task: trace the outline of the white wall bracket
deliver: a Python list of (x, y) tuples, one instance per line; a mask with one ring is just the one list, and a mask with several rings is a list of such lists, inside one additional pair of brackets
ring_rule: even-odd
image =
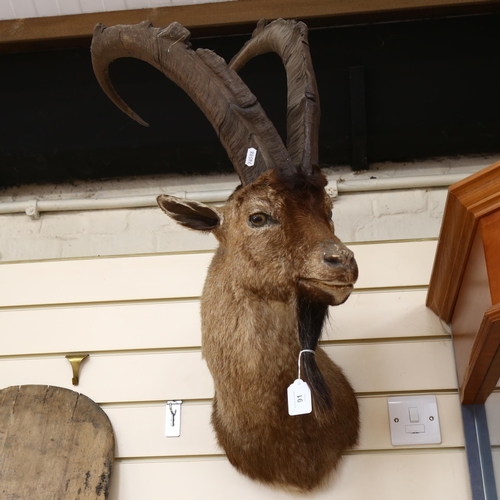
[(166, 437), (180, 437), (181, 410), (182, 400), (171, 400), (167, 401), (166, 408), (166, 414), (165, 433)]
[(441, 443), (441, 436), (438, 411), (436, 397), (432, 395), (428, 396), (418, 396), (388, 397), (389, 420), (391, 433), (391, 441), (393, 445), (408, 445), (431, 444), (437, 444)]
[(27, 206), (26, 207), (25, 212), (32, 220), (36, 220), (40, 219), (40, 213), (38, 207), (38, 202), (35, 198), (34, 200), (29, 201)]

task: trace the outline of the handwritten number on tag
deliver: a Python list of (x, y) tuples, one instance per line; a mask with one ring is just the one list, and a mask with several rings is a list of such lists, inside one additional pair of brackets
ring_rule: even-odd
[(253, 166), (254, 165), (257, 152), (258, 151), (254, 148), (248, 148), (245, 163), (245, 165), (249, 166)]
[(301, 379), (297, 379), (287, 388), (288, 404), (288, 413), (292, 416), (312, 413), (312, 407), (311, 392), (307, 383)]

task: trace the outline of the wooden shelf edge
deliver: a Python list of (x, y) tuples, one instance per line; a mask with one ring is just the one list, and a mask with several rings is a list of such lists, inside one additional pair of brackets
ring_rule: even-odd
[(490, 166), (483, 169), (449, 187), (451, 193), (452, 191), (466, 208), (474, 213), (477, 217), (481, 217), (500, 207), (500, 162), (496, 162)]
[(483, 404), (494, 389), (500, 377), (500, 304), (496, 304), (486, 311), (483, 320), (476, 336), (470, 357), (469, 365), (465, 374), (463, 383), (460, 388), (460, 392), (462, 404)]
[(453, 312), (479, 219), (500, 208), (500, 161), (480, 171), (453, 185), (449, 188), (437, 250), (430, 281), (426, 304), (430, 308), (445, 322), (450, 323)]
[(311, 22), (311, 26), (321, 26), (335, 24), (335, 19), (345, 19), (344, 23), (390, 21), (424, 18), (428, 17), (450, 15), (485, 14), (500, 11), (499, 2), (492, 0), (353, 0), (347, 2), (341, 0), (239, 0), (235, 1), (120, 11), (112, 11), (75, 15), (20, 19), (0, 21), (0, 51), (25, 50), (27, 46), (32, 49), (41, 48), (55, 41), (90, 40), (95, 24), (100, 22), (108, 26), (116, 24), (133, 24), (149, 19), (155, 26), (165, 26), (177, 20), (195, 34), (241, 33), (252, 29), (259, 19), (293, 18)]

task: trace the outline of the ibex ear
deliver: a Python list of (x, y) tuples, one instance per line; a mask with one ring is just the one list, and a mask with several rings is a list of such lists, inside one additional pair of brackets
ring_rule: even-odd
[(187, 200), (173, 196), (165, 195), (159, 195), (157, 199), (158, 204), (163, 211), (178, 223), (187, 228), (200, 231), (209, 232), (218, 227), (221, 221), (221, 215), (213, 208), (207, 205), (194, 201)]

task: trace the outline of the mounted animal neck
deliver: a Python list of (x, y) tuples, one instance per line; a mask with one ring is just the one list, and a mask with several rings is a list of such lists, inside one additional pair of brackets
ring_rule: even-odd
[[(117, 95), (109, 80), (107, 67), (117, 57), (135, 57), (151, 63), (186, 91), (205, 114), (216, 130), (242, 182), (222, 209), (166, 195), (158, 196), (159, 206), (178, 223), (190, 229), (213, 233), (220, 243), (208, 272), (202, 296), (202, 351), (214, 380), (215, 390), (212, 421), (219, 442), (233, 465), (244, 474), (263, 482), (300, 490), (311, 490), (324, 482), (336, 466), (343, 452), (357, 443), (359, 428), (358, 405), (352, 389), (342, 372), (317, 344), (330, 306), (339, 305), (349, 297), (357, 277), (357, 267), (352, 252), (335, 237), (331, 215), (332, 203), (325, 190), (326, 179), (318, 167), (319, 100), (307, 40), (307, 29), (304, 24), (280, 19), (268, 25), (261, 21), (250, 40), (228, 65), (211, 51), (190, 49), (188, 31), (176, 22), (162, 30), (145, 23), (133, 26), (96, 27), (92, 47), (94, 70), (103, 89), (122, 110), (141, 123), (145, 124)], [(271, 51), (278, 53), (286, 66), (288, 87), (287, 140), (286, 147), (254, 96), (235, 72), (254, 56)], [(287, 411), (287, 387), (297, 378), (297, 360), (301, 350), (313, 351), (302, 354), (305, 381), (310, 385), (313, 397), (313, 412), (291, 417)], [(254, 162), (246, 161), (249, 148), (255, 149)]]

